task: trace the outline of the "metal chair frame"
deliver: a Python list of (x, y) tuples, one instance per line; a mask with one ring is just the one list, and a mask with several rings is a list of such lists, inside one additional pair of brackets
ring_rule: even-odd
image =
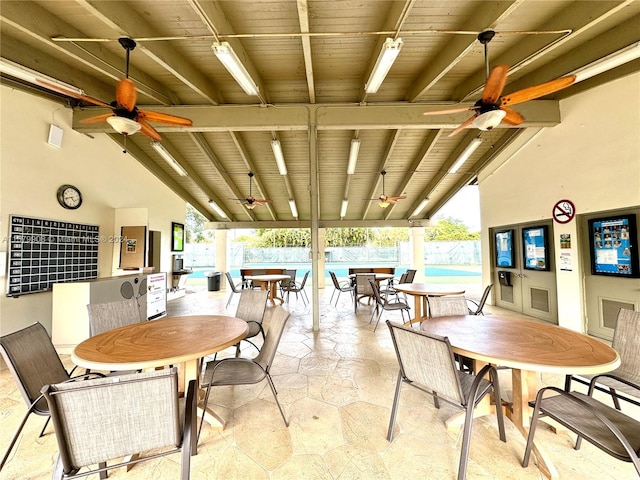
[[(453, 353), (448, 338), (437, 336), (387, 321), (399, 365), (399, 370), (387, 436), (387, 440), (392, 441), (402, 386), (406, 384), (433, 396), (435, 407), (439, 408), (440, 400), (466, 410), (458, 472), (458, 480), (462, 480), (466, 478), (474, 409), (486, 394), (493, 392), (494, 398), (501, 399), (498, 375), (495, 367), (489, 364), (484, 366), (477, 375), (470, 375), (460, 372), (456, 367)], [(506, 442), (502, 409), (498, 404), (496, 411), (500, 441)], [(483, 378), (489, 373), (489, 380)], [(418, 354), (420, 358), (411, 358)]]

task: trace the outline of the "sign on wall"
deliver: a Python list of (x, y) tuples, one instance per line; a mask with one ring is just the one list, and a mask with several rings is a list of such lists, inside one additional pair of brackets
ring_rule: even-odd
[(98, 277), (98, 260), (99, 226), (46, 219), (9, 215), (9, 239), (7, 283), (7, 296), (16, 296), (50, 290), (54, 283), (93, 279)]

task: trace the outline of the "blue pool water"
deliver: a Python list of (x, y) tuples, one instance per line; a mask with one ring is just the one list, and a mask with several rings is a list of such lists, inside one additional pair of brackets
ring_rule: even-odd
[[(424, 276), (460, 276), (477, 277), (481, 276), (481, 272), (473, 270), (464, 270), (464, 268), (451, 268), (443, 267), (429, 266), (425, 268)], [(325, 277), (329, 279), (329, 271), (335, 272), (337, 277), (342, 278), (348, 276), (348, 269), (355, 265), (346, 266), (331, 264), (325, 264)], [(190, 279), (205, 278), (204, 273), (214, 271), (210, 268), (194, 268), (192, 273)], [(305, 270), (310, 270), (310, 265), (287, 265), (284, 268), (296, 269), (303, 274)], [(240, 268), (230, 270), (232, 277), (236, 278), (240, 278)], [(407, 268), (399, 267), (396, 270), (396, 275), (399, 276), (407, 270)], [(266, 266), (261, 265), (253, 267), (257, 268), (279, 268), (272, 265)], [(375, 265), (383, 267), (390, 265)], [(250, 265), (244, 268), (251, 268)]]

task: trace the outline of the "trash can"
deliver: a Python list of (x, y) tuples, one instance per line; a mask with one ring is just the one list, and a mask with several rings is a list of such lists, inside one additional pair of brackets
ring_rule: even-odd
[(208, 291), (219, 291), (221, 286), (221, 272), (205, 272), (204, 274), (207, 278)]

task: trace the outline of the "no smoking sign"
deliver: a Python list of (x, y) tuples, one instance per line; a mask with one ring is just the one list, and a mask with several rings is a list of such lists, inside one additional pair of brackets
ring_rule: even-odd
[(575, 207), (573, 203), (569, 200), (564, 199), (559, 201), (554, 205), (552, 213), (553, 217), (555, 221), (561, 224), (565, 224), (569, 222), (574, 218), (575, 214)]

